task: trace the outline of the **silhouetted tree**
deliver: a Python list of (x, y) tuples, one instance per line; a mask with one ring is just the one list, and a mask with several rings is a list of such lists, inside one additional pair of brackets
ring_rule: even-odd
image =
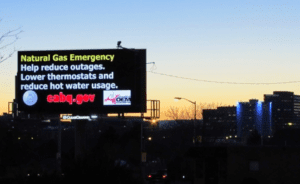
[[(16, 51), (15, 47), (13, 51), (8, 51), (7, 53), (8, 48), (13, 44), (20, 38), (18, 37), (21, 32), (24, 32), (21, 29), (21, 27), (18, 28), (13, 30), (10, 30), (1, 35), (0, 36), (0, 63), (4, 62), (6, 60), (12, 56)], [(3, 19), (0, 19), (0, 24), (2, 20)]]
[[(194, 110), (195, 106), (194, 105), (190, 105), (187, 109), (186, 107), (184, 108), (174, 107), (174, 106), (169, 108), (167, 111), (163, 112), (163, 113), (167, 118), (171, 120), (186, 119), (194, 119), (195, 109)], [(202, 119), (202, 110), (205, 109), (216, 109), (216, 108), (221, 106), (223, 104), (221, 103), (196, 103), (198, 104), (196, 110), (196, 119)]]

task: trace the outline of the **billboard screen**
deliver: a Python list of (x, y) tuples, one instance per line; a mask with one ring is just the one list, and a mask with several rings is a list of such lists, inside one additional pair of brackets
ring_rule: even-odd
[(70, 50), (48, 51), (18, 51), (18, 72), (16, 78), (16, 100), (20, 111), (31, 113), (39, 112), (58, 113), (112, 113), (135, 112), (146, 112), (146, 49), (112, 49), (110, 50)]

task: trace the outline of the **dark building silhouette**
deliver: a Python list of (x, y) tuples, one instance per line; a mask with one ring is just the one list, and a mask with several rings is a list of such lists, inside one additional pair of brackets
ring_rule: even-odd
[(236, 111), (236, 107), (234, 106), (230, 106), (226, 107), (219, 107), (216, 109), (204, 109), (203, 112), (204, 134), (204, 141), (207, 142), (212, 142), (216, 143), (220, 141), (222, 141), (227, 138), (228, 139), (233, 139), (237, 137), (237, 132)]
[(250, 99), (249, 102), (237, 102), (237, 106), (229, 107), (219, 107), (213, 110), (203, 109), (204, 135), (204, 139), (208, 142), (215, 142), (216, 139), (227, 139), (232, 140), (237, 137), (237, 140), (241, 140), (244, 144), (251, 134), (256, 130), (263, 139), (272, 137), (276, 131), (284, 129), (300, 129), (300, 96), (296, 95), (292, 92), (280, 91), (274, 91), (273, 94), (264, 94), (264, 103), (256, 99)]
[(268, 103), (271, 110), (271, 119), (269, 119), (272, 125), (272, 132), (273, 134), (278, 130), (290, 128), (300, 128), (300, 96), (296, 95), (292, 92), (278, 91), (274, 91), (272, 95), (268, 95), (268, 94), (264, 95), (264, 100), (267, 105)]
[(271, 135), (271, 125), (269, 120), (271, 115), (270, 113), (270, 109), (266, 104), (266, 103), (259, 101), (256, 99), (250, 99), (249, 102), (238, 102), (237, 105), (237, 125), (238, 131), (237, 133), (238, 137), (246, 141), (246, 140), (256, 129), (260, 136), (266, 137)]

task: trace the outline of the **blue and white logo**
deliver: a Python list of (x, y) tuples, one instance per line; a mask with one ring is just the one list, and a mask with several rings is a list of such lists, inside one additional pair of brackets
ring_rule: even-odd
[(131, 105), (131, 90), (104, 90), (103, 93), (103, 105)]
[(26, 91), (23, 96), (23, 100), (24, 102), (27, 106), (31, 106), (35, 104), (37, 102), (38, 98), (38, 97), (35, 91), (29, 90), (30, 91)]

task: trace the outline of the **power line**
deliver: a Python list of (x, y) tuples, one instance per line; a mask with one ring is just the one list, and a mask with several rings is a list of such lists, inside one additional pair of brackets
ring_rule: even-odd
[(167, 76), (177, 78), (189, 80), (192, 80), (202, 82), (218, 83), (225, 84), (243, 84), (260, 85), (264, 85), (281, 84), (296, 83), (300, 83), (300, 81), (296, 81), (282, 82), (266, 83), (247, 83), (231, 82), (226, 82), (214, 81), (204, 80), (189, 78), (183, 77), (172, 75), (161, 73), (159, 73), (151, 71), (146, 71), (154, 74), (155, 74)]

